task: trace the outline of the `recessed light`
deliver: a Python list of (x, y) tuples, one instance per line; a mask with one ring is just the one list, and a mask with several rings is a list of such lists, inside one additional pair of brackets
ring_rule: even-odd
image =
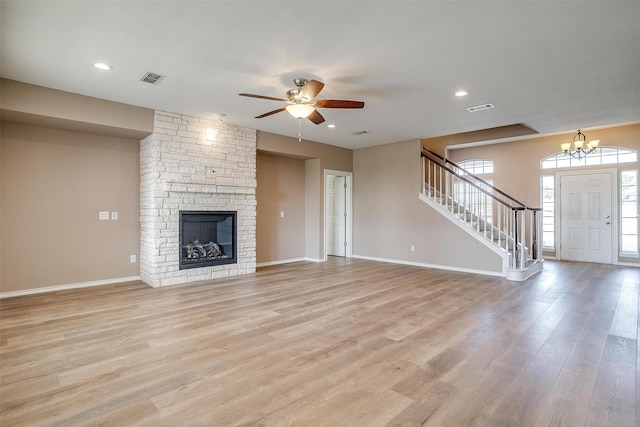
[(469, 92), (464, 90), (460, 90), (454, 93), (456, 94), (453, 94), (457, 97), (461, 97), (465, 96), (469, 94)]
[(329, 128), (334, 128), (337, 126), (334, 124), (330, 124), (326, 126)]
[(102, 70), (111, 70), (114, 68), (108, 64), (100, 62), (98, 62), (94, 64), (94, 67), (99, 69)]

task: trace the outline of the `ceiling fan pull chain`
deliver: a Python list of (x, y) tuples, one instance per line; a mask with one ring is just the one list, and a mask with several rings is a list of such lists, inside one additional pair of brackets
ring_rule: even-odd
[(302, 120), (300, 117), (298, 120), (299, 124), (299, 128), (298, 141), (301, 142), (301, 126)]

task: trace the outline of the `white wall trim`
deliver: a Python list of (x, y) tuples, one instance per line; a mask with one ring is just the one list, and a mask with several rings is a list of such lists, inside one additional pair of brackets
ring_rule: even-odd
[(101, 280), (77, 283), (60, 285), (16, 291), (4, 292), (0, 293), (0, 298), (6, 298), (29, 295), (65, 290), (89, 287), (107, 285), (129, 282), (141, 280), (140, 276), (132, 276), (128, 277), (124, 277), (112, 279)]
[(631, 267), (640, 268), (640, 264), (631, 263), (627, 262), (618, 262), (614, 264), (620, 266), (622, 266)]
[(299, 258), (297, 258), (281, 260), (273, 261), (258, 263), (257, 262), (256, 267), (263, 267), (275, 265), (286, 264), (290, 263), (306, 261), (307, 259), (303, 257)]
[(456, 267), (415, 262), (383, 258), (364, 256), (354, 254), (353, 258), (389, 263), (407, 265), (419, 267), (451, 271), (484, 275), (498, 277), (505, 277), (505, 273), (501, 272), (479, 270)]
[(297, 258), (265, 262), (256, 264), (256, 267), (264, 267), (276, 265), (286, 264), (298, 262), (314, 262), (318, 263), (325, 262), (325, 260), (317, 258), (301, 257), (303, 258)]

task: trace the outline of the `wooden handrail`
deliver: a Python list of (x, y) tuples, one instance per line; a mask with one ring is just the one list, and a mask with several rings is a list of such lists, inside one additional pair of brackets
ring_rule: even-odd
[[(446, 164), (448, 163), (461, 170), (466, 174), (481, 182), (488, 187), (489, 187), (494, 191), (528, 210), (541, 210), (541, 208), (532, 208), (519, 201), (513, 197), (492, 185), (476, 175), (469, 172), (455, 163), (425, 147), (422, 148), (421, 156), (426, 157), (425, 151), (430, 155), (439, 159), (445, 163), (439, 166), (446, 168)], [(459, 174), (447, 168), (450, 172), (459, 178), (463, 178)], [(504, 205), (509, 206), (508, 204), (504, 203)], [(491, 196), (496, 200), (496, 197)]]
[(440, 164), (438, 166), (452, 174), (461, 180), (472, 186), (481, 192), (485, 194), (493, 199), (497, 202), (513, 210), (523, 210), (527, 209), (526, 206), (513, 206), (505, 202), (481, 187), (470, 180), (456, 173), (451, 169), (444, 165)]

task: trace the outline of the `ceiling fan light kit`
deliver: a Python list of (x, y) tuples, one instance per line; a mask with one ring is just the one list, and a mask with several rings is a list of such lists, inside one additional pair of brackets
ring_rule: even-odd
[(313, 105), (301, 103), (297, 103), (295, 104), (291, 104), (284, 108), (295, 118), (300, 119), (307, 118), (315, 109)]

